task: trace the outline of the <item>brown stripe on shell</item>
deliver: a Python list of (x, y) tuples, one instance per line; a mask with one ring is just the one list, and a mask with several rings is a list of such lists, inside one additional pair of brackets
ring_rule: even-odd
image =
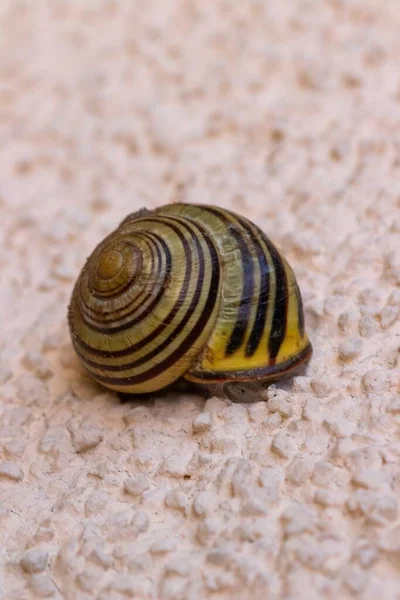
[(249, 321), (254, 287), (254, 274), (253, 259), (246, 240), (234, 221), (242, 222), (234, 215), (235, 221), (231, 220), (225, 213), (211, 207), (207, 206), (203, 208), (221, 220), (228, 229), (229, 233), (236, 239), (241, 256), (241, 262), (243, 279), (242, 294), (238, 312), (234, 326), (229, 339), (226, 345), (225, 352), (225, 356), (231, 356), (243, 345)]

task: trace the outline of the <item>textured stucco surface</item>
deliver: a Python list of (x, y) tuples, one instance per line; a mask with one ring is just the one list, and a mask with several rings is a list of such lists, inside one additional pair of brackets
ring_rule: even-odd
[[(0, 1), (0, 232), (1, 238), (0, 437), (0, 597), (10, 600), (42, 598), (96, 600), (307, 599), (400, 599), (400, 70), (400, 5), (398, 0), (265, 1), (186, 0), (96, 2), (87, 0)], [(314, 357), (305, 376), (268, 390), (265, 403), (236, 406), (217, 398), (165, 397), (147, 403), (125, 404), (84, 377), (72, 351), (66, 325), (66, 308), (74, 279), (92, 247), (130, 211), (175, 200), (216, 203), (248, 214), (279, 244), (295, 270), (303, 293), (308, 330), (314, 345)]]

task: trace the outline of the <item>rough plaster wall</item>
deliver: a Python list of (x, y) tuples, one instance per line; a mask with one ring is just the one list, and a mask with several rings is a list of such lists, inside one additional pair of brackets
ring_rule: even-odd
[[(1, 252), (0, 475), (1, 597), (7, 600), (54, 599), (241, 599), (400, 598), (400, 385), (399, 381), (400, 311), (400, 6), (398, 0), (275, 0), (161, 0), (104, 2), (100, 0), (0, 1), (0, 166)], [(281, 246), (298, 275), (305, 302), (307, 325), (316, 352), (306, 375), (268, 391), (268, 402), (235, 406), (218, 398), (170, 397), (128, 405), (85, 378), (71, 350), (66, 325), (66, 308), (74, 279), (92, 247), (130, 211), (179, 199), (191, 202), (213, 202), (249, 214)]]

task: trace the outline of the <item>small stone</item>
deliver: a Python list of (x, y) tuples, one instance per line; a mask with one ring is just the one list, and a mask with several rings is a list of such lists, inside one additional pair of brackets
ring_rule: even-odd
[(40, 453), (47, 454), (57, 458), (61, 453), (67, 449), (70, 451), (71, 443), (69, 432), (66, 427), (58, 426), (52, 426), (45, 431), (40, 441), (38, 449)]
[(3, 461), (0, 465), (0, 479), (2, 478), (9, 479), (15, 481), (20, 481), (24, 478), (24, 473), (16, 463), (9, 461)]
[[(265, 576), (265, 572), (263, 566), (257, 565), (253, 558), (253, 557), (241, 554), (235, 562), (235, 568), (238, 574), (244, 585), (251, 585), (257, 581), (264, 585), (266, 589), (271, 590), (273, 594), (272, 585), (269, 585), (268, 577)], [(276, 595), (274, 594), (274, 595), (276, 599)]]
[(48, 361), (43, 361), (40, 365), (35, 371), (36, 376), (40, 379), (40, 380), (45, 381), (53, 377), (54, 376), (54, 372)]
[(94, 448), (102, 441), (103, 437), (102, 433), (99, 430), (92, 427), (82, 427), (72, 432), (73, 447), (76, 453), (83, 453)]
[(285, 433), (281, 432), (276, 435), (273, 440), (272, 445), (272, 450), (276, 453), (282, 458), (286, 459), (290, 459), (294, 455), (297, 450), (296, 443), (294, 439)]
[(248, 500), (242, 505), (241, 512), (243, 516), (262, 516), (267, 514), (267, 508), (262, 500), (253, 497)]
[(382, 311), (380, 315), (381, 321), (381, 327), (386, 330), (389, 327), (399, 318), (400, 314), (400, 289), (395, 289), (388, 298), (387, 303), (385, 307)]
[(390, 375), (387, 371), (375, 369), (368, 372), (364, 375), (362, 379), (362, 383), (364, 390), (368, 393), (380, 393), (385, 391), (389, 388), (391, 380), (390, 379)]
[(32, 351), (25, 354), (22, 360), (23, 365), (29, 370), (33, 371), (39, 379), (44, 380), (51, 378), (54, 374), (52, 369), (49, 363), (45, 357), (39, 352)]
[(400, 346), (396, 346), (396, 347), (389, 349), (387, 353), (386, 360), (387, 367), (390, 369), (393, 369), (399, 365), (400, 353)]
[(108, 499), (108, 495), (103, 490), (99, 490), (92, 493), (87, 500), (85, 504), (85, 512), (86, 516), (91, 516), (89, 515), (97, 514), (106, 506)]
[(135, 593), (135, 588), (132, 576), (126, 575), (118, 575), (113, 579), (109, 585), (109, 589), (113, 590), (127, 596), (134, 597), (136, 592)]
[(309, 377), (303, 376), (298, 376), (293, 378), (293, 386), (292, 388), (294, 392), (307, 393), (310, 389), (310, 381)]
[[(379, 542), (379, 548), (394, 555), (396, 558), (400, 556), (400, 526), (398, 525), (391, 529), (385, 529), (380, 537)], [(377, 559), (377, 548), (372, 548), (375, 552), (373, 562)]]
[(18, 439), (8, 441), (4, 445), (4, 451), (6, 456), (12, 458), (21, 458), (24, 454), (26, 446), (25, 441)]
[(62, 331), (58, 331), (49, 334), (44, 338), (43, 345), (43, 349), (45, 352), (55, 350), (61, 347), (63, 343), (64, 339), (64, 334)]
[(164, 460), (161, 465), (159, 471), (163, 474), (168, 475), (175, 478), (183, 478), (187, 473), (187, 466), (192, 458), (192, 454), (186, 454), (183, 452), (180, 454), (172, 455)]
[(204, 407), (204, 412), (208, 412), (209, 411), (213, 414), (217, 415), (218, 414), (226, 408), (228, 404), (228, 402), (221, 399), (215, 396), (213, 397), (208, 399), (205, 404)]
[(206, 545), (217, 537), (220, 532), (221, 527), (220, 520), (211, 518), (206, 518), (198, 525), (197, 532), (197, 539), (201, 544)]
[(142, 474), (138, 474), (133, 476), (132, 476), (125, 479), (123, 484), (125, 492), (135, 497), (142, 496), (144, 492), (146, 492), (149, 488), (149, 484), (147, 478)]
[(286, 509), (282, 515), (283, 527), (285, 532), (288, 537), (295, 536), (304, 532), (313, 532), (315, 527), (316, 517), (315, 512), (309, 506), (301, 505), (293, 505)]
[(111, 568), (113, 564), (113, 560), (111, 556), (105, 552), (100, 548), (95, 548), (88, 557), (89, 560), (95, 564), (105, 569)]
[(393, 396), (393, 397), (389, 399), (386, 410), (390, 413), (395, 414), (399, 414), (400, 412), (400, 395), (398, 396)]
[(188, 554), (180, 553), (172, 558), (165, 567), (166, 574), (179, 575), (183, 577), (189, 574), (192, 570), (192, 566), (188, 558)]
[(320, 460), (315, 463), (313, 475), (312, 479), (312, 483), (318, 487), (323, 487), (328, 486), (335, 481), (335, 469), (334, 465), (330, 462), (325, 460)]
[(210, 492), (198, 492), (194, 498), (193, 505), (193, 511), (197, 516), (202, 517), (210, 514), (218, 505), (218, 497), (214, 493)]
[(339, 354), (339, 358), (343, 361), (350, 361), (358, 357), (360, 354), (362, 346), (362, 342), (360, 338), (355, 338), (353, 337), (340, 344), (338, 352)]
[(24, 570), (25, 571), (30, 574), (35, 573), (39, 573), (45, 570), (47, 565), (48, 559), (48, 553), (44, 551), (40, 550), (33, 549), (26, 552), (22, 558), (20, 562), (21, 565)]
[(75, 538), (73, 541), (65, 542), (61, 548), (59, 553), (58, 560), (60, 567), (67, 572), (77, 572), (81, 567), (81, 559), (78, 555), (79, 551), (79, 543)]
[(69, 281), (73, 280), (76, 276), (76, 270), (73, 263), (72, 259), (69, 259), (63, 256), (59, 258), (59, 259), (52, 269), (50, 273), (52, 277), (61, 281)]
[(29, 406), (33, 404), (44, 404), (48, 396), (48, 390), (45, 384), (36, 377), (30, 374), (26, 374), (18, 377), (15, 382), (18, 397), (24, 405)]
[(229, 547), (221, 547), (211, 550), (207, 555), (207, 561), (214, 565), (222, 567), (227, 567), (233, 563), (236, 557), (236, 553)]
[(303, 457), (299, 458), (295, 458), (290, 464), (287, 468), (286, 474), (288, 481), (297, 486), (303, 485), (305, 483), (309, 480), (313, 472), (314, 464), (314, 460), (307, 457)]
[(380, 315), (380, 321), (382, 329), (387, 329), (396, 322), (400, 315), (400, 306), (389, 306), (391, 305), (385, 307), (382, 311)]
[(270, 503), (278, 502), (280, 497), (280, 487), (283, 481), (283, 476), (282, 472), (278, 469), (273, 467), (266, 467), (261, 469), (258, 480), (260, 485), (265, 493), (263, 496), (267, 498)]
[(71, 344), (69, 343), (63, 346), (60, 351), (59, 358), (61, 366), (66, 369), (71, 369), (75, 370), (79, 364), (79, 360)]
[(23, 425), (27, 425), (31, 421), (33, 413), (31, 408), (27, 407), (18, 407), (10, 409), (5, 416), (7, 425), (13, 427), (19, 427)]
[(104, 540), (99, 534), (94, 526), (92, 522), (88, 521), (88, 523), (84, 529), (80, 537), (81, 540), (80, 553), (83, 556), (88, 557), (94, 549), (102, 549), (104, 546)]
[(90, 209), (94, 211), (95, 212), (101, 212), (105, 211), (110, 207), (110, 203), (108, 199), (99, 197), (100, 198), (94, 198), (90, 203)]
[(111, 527), (115, 527), (120, 529), (124, 529), (128, 528), (131, 523), (132, 518), (132, 514), (131, 510), (126, 510), (112, 514), (108, 517), (107, 521), (107, 525)]
[(264, 417), (265, 419), (266, 407), (265, 402), (254, 402), (254, 403), (248, 406), (247, 409), (250, 421), (256, 423), (260, 422)]
[(312, 397), (307, 398), (303, 409), (302, 416), (305, 420), (312, 422), (320, 422), (322, 418), (321, 409), (321, 404), (319, 399)]
[(394, 496), (388, 496), (381, 496), (376, 503), (372, 511), (368, 516), (369, 521), (374, 524), (380, 525), (384, 525), (388, 522), (394, 522), (398, 518), (398, 514), (399, 510), (397, 498)]
[(185, 495), (182, 491), (176, 490), (170, 490), (166, 495), (164, 500), (166, 507), (174, 509), (180, 511), (185, 511), (187, 504), (187, 499)]
[(266, 537), (265, 542), (267, 550), (271, 548), (271, 543), (268, 537), (270, 534), (269, 526), (271, 525), (271, 520), (267, 517), (263, 517), (259, 518), (255, 518), (250, 520), (243, 520), (239, 526), (235, 528), (234, 532), (235, 538), (243, 542), (248, 542), (253, 543)]
[(151, 420), (152, 416), (150, 411), (148, 407), (143, 406), (139, 406), (132, 409), (130, 409), (123, 415), (123, 419), (126, 425), (129, 425), (141, 423)]
[(148, 552), (143, 552), (138, 554), (133, 557), (128, 559), (127, 564), (128, 571), (132, 573), (140, 574), (147, 571), (151, 571), (153, 568), (153, 560)]
[(235, 440), (229, 437), (225, 437), (221, 435), (210, 435), (208, 441), (208, 445), (211, 451), (211, 452), (224, 454), (229, 455), (234, 455), (240, 453), (239, 448)]
[(137, 511), (133, 517), (131, 524), (133, 529), (135, 530), (137, 534), (142, 533), (148, 530), (150, 522), (149, 518), (146, 512), (142, 511)]
[(383, 297), (383, 291), (379, 288), (365, 288), (359, 295), (359, 302), (361, 309), (364, 313), (375, 315), (379, 313), (379, 310), (382, 303)]
[(234, 497), (239, 497), (243, 499), (248, 499), (253, 482), (251, 465), (249, 461), (241, 458), (236, 461), (228, 459), (225, 469), (228, 476), (229, 471), (233, 466), (233, 471), (231, 478), (232, 493)]
[(363, 568), (368, 568), (377, 560), (378, 556), (378, 552), (377, 547), (373, 545), (371, 541), (366, 539), (361, 539), (358, 543), (356, 548), (354, 552), (354, 557), (359, 563)]
[(382, 469), (383, 464), (382, 451), (372, 445), (367, 445), (360, 448), (353, 442), (355, 441), (347, 438), (347, 441), (343, 440), (343, 451), (342, 456), (347, 467), (354, 473), (361, 472), (367, 470), (374, 471), (378, 471)]
[(400, 289), (396, 288), (390, 295), (387, 301), (387, 305), (390, 306), (396, 306), (400, 307)]
[(163, 599), (161, 600), (186, 600), (187, 596), (186, 593), (188, 585), (186, 580), (184, 578), (177, 576), (168, 576), (163, 579), (160, 590), (160, 594), (162, 594), (158, 597)]
[(370, 315), (363, 315), (360, 320), (359, 325), (359, 332), (362, 337), (367, 338), (374, 336), (379, 330), (379, 323), (375, 318)]
[(4, 385), (6, 383), (11, 379), (12, 375), (12, 371), (8, 368), (4, 366), (1, 366), (0, 369), (0, 385)]
[(288, 418), (292, 416), (293, 410), (291, 405), (286, 399), (278, 397), (273, 397), (268, 402), (268, 408), (272, 413), (279, 412), (283, 418)]
[(348, 495), (340, 490), (325, 490), (321, 489), (316, 491), (314, 497), (314, 501), (318, 504), (324, 507), (339, 507), (344, 505), (347, 499)]
[(199, 414), (194, 420), (192, 424), (193, 430), (196, 434), (197, 433), (205, 432), (211, 429), (212, 421), (212, 412), (208, 411)]
[[(72, 393), (70, 397), (74, 398), (74, 396), (80, 400), (91, 401), (97, 396), (99, 395), (99, 385), (96, 381), (85, 374), (81, 374), (83, 375), (78, 377), (76, 372), (74, 377), (70, 379), (69, 383), (70, 385), (70, 389)], [(80, 365), (76, 367), (76, 370), (83, 368)], [(97, 408), (93, 405), (92, 410)]]
[(367, 489), (375, 489), (377, 490), (391, 487), (390, 486), (390, 481), (385, 473), (369, 471), (359, 471), (353, 475), (352, 482), (355, 485)]
[(262, 422), (265, 436), (269, 436), (276, 432), (276, 431), (281, 425), (283, 421), (282, 417), (279, 412), (275, 412), (277, 413), (273, 413)]
[(218, 573), (213, 573), (205, 572), (203, 576), (204, 578), (206, 587), (209, 592), (221, 592), (229, 590), (236, 586), (236, 579), (233, 573), (224, 572)]
[(41, 598), (48, 598), (53, 596), (57, 593), (57, 588), (51, 578), (46, 575), (35, 574), (30, 578), (29, 585), (30, 587), (37, 596)]
[(37, 530), (32, 540), (36, 543), (48, 542), (52, 540), (54, 536), (54, 532), (51, 528), (44, 526), (40, 526)]
[(88, 568), (83, 571), (77, 575), (76, 580), (79, 587), (85, 592), (91, 593), (96, 587), (99, 581), (99, 573), (97, 569)]
[(356, 428), (356, 424), (343, 418), (336, 418), (332, 416), (324, 419), (323, 424), (329, 433), (339, 438), (351, 436)]
[(166, 537), (152, 544), (150, 548), (150, 552), (154, 554), (164, 554), (169, 552), (173, 552), (177, 547), (177, 539), (173, 537)]
[(395, 496), (383, 495), (379, 492), (360, 489), (355, 492), (349, 499), (347, 502), (347, 507), (351, 513), (360, 513), (367, 518), (369, 522), (378, 525), (384, 525), (389, 521), (393, 521), (397, 518), (398, 512), (398, 503)]
[(359, 567), (355, 565), (350, 565), (345, 572), (343, 582), (346, 588), (352, 593), (358, 595), (365, 589), (368, 580), (368, 576), (366, 572)]
[(310, 384), (311, 390), (320, 398), (324, 398), (328, 396), (333, 391), (338, 387), (336, 382), (332, 379), (327, 376), (316, 378), (311, 380)]

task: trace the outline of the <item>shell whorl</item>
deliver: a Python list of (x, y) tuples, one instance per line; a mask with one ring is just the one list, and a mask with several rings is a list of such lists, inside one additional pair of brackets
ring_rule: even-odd
[(84, 365), (99, 382), (114, 388), (150, 390), (168, 385), (186, 372), (210, 335), (219, 297), (220, 271), (217, 249), (202, 226), (180, 218), (153, 215), (125, 219), (118, 229), (99, 245), (87, 262), (75, 287), (69, 312), (69, 320), (74, 346)]
[(199, 382), (265, 380), (285, 372), (310, 356), (311, 346), (305, 333), (301, 296), (292, 270), (272, 243), (253, 223), (233, 213), (215, 207), (175, 204), (151, 211), (143, 210), (127, 217), (114, 232), (99, 244), (87, 261), (74, 288), (69, 309), (69, 322), (73, 344), (84, 366), (95, 379), (110, 388), (127, 392), (145, 393), (160, 389), (182, 377)]

